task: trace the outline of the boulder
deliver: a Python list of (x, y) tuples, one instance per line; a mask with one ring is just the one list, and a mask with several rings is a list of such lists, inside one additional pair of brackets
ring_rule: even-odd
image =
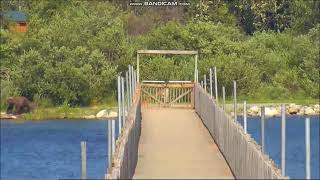
[(261, 109), (257, 106), (251, 106), (248, 111), (248, 115), (251, 116), (257, 116), (259, 114), (260, 110)]
[(107, 117), (109, 113), (108, 110), (105, 109), (100, 111), (96, 114), (97, 119), (98, 118), (100, 118)]
[(265, 115), (268, 116), (273, 116), (271, 117), (275, 116), (280, 115), (280, 111), (275, 108), (276, 107), (266, 107), (265, 110)]
[(110, 110), (105, 110), (107, 109), (103, 110), (102, 110), (97, 113), (96, 117), (99, 118), (110, 118), (117, 117), (118, 114), (116, 114), (118, 113)]
[(308, 107), (304, 106), (300, 108), (298, 113), (296, 114), (299, 115), (304, 115), (305, 111), (305, 109)]
[(313, 110), (317, 113), (319, 113), (320, 111), (320, 105), (319, 104), (315, 104), (313, 108)]
[(311, 107), (307, 107), (305, 110), (304, 114), (307, 115), (316, 115), (316, 113)]
[(89, 116), (85, 116), (82, 118), (87, 119), (95, 119), (97, 117), (94, 115), (87, 115)]
[(288, 109), (288, 113), (291, 114), (297, 114), (299, 112), (300, 106), (295, 104), (289, 104)]
[(6, 114), (5, 112), (1, 112), (0, 119), (17, 119), (22, 117), (22, 115), (20, 115)]
[(110, 118), (119, 116), (118, 115), (118, 113), (113, 111), (111, 111), (108, 116)]

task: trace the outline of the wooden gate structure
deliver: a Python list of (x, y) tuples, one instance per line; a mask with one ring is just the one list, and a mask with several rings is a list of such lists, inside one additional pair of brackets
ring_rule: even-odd
[(141, 84), (141, 94), (142, 106), (147, 107), (170, 107), (193, 108), (194, 104), (194, 83), (190, 81), (173, 81), (169, 82), (157, 81), (143, 81)]
[(142, 106), (169, 107), (185, 107), (194, 108), (194, 84), (198, 79), (197, 67), (198, 51), (172, 50), (137, 50), (137, 81), (140, 82), (140, 55), (155, 55), (153, 54), (160, 55), (189, 55), (194, 56), (195, 63), (194, 70), (194, 82), (191, 81), (146, 81), (146, 80), (141, 83), (141, 94)]

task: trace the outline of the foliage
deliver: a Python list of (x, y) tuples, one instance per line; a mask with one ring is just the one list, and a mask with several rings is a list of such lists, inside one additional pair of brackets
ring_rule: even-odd
[[(47, 98), (51, 99), (54, 104), (61, 104), (66, 101), (72, 105), (79, 104), (85, 105), (90, 103), (95, 100), (101, 101), (106, 94), (110, 94), (114, 85), (113, 79), (117, 70), (117, 65), (115, 61), (127, 57), (128, 52), (125, 47), (129, 44), (124, 40), (126, 38), (123, 29), (123, 24), (119, 23), (120, 15), (117, 20), (114, 17), (116, 10), (114, 7), (104, 3), (97, 3), (94, 5), (86, 3), (81, 3), (76, 2), (66, 2), (69, 6), (63, 6), (58, 2), (56, 7), (46, 3), (34, 4), (34, 9), (30, 10), (32, 17), (30, 22), (28, 32), (24, 35), (10, 34), (4, 29), (1, 33), (5, 35), (2, 39), (2, 53), (3, 53), (1, 70), (5, 75), (10, 77), (10, 81), (19, 89), (19, 94), (32, 98), (36, 96), (44, 99)], [(48, 8), (55, 8), (47, 16), (41, 17)], [(42, 9), (44, 11), (32, 12), (38, 9)], [(57, 13), (57, 8), (63, 13)], [(2, 97), (4, 100), (9, 94)], [(9, 79), (5, 77), (1, 79)]]
[[(199, 78), (202, 79), (204, 74), (208, 74), (209, 68), (217, 67), (219, 86), (226, 86), (227, 96), (231, 96), (232, 81), (237, 80), (239, 95), (249, 99), (283, 99), (297, 96), (311, 99), (320, 97), (319, 86), (320, 81), (319, 71), (320, 67), (319, 56), (319, 1), (285, 0), (257, 1), (253, 0), (228, 1), (224, 0), (212, 1), (191, 1), (191, 7), (173, 9), (161, 8), (172, 15), (151, 10), (138, 9), (138, 7), (128, 7), (124, 10), (112, 3), (105, 1), (78, 1), (74, 0), (44, 1), (25, 0), (20, 4), (23, 11), (29, 14), (28, 32), (24, 34), (11, 32), (5, 27), (5, 23), (1, 24), (0, 33), (0, 43), (1, 65), (0, 69), (1, 83), (1, 102), (2, 108), (7, 97), (15, 95), (23, 95), (35, 100), (40, 107), (50, 107), (56, 105), (64, 105), (61, 111), (67, 112), (71, 106), (98, 104), (115, 97), (115, 80), (117, 74), (124, 71), (129, 64), (135, 64), (136, 49), (166, 49), (199, 50)], [(167, 56), (141, 56), (141, 78), (152, 80), (193, 80), (194, 57), (188, 56)], [(17, 1), (2, 1), (1, 10), (7, 10), (13, 7), (17, 7)]]
[[(200, 81), (206, 73), (208, 76), (209, 68), (217, 66), (219, 84), (225, 86), (228, 94), (231, 95), (232, 81), (237, 80), (239, 94), (249, 97), (254, 97), (261, 96), (260, 91), (264, 92), (262, 96), (273, 98), (287, 98), (300, 94), (310, 97), (315, 98), (319, 97), (319, 60), (318, 47), (319, 41), (310, 37), (316, 37), (317, 29), (312, 29), (309, 34), (305, 35), (296, 36), (290, 33), (278, 33), (266, 32), (256, 33), (252, 36), (246, 37), (241, 34), (238, 29), (222, 24), (214, 24), (207, 22), (193, 22), (183, 25), (177, 22), (171, 22), (160, 28), (158, 28), (141, 38), (144, 44), (144, 49), (154, 49), (158, 47), (160, 49), (196, 49), (200, 51), (199, 60)], [(154, 79), (179, 79), (188, 80), (193, 79), (193, 57), (169, 57), (169, 60), (164, 57), (154, 57), (151, 61), (149, 57), (145, 58), (141, 58), (141, 71), (144, 77), (151, 77)], [(176, 64), (180, 61), (189, 63)]]

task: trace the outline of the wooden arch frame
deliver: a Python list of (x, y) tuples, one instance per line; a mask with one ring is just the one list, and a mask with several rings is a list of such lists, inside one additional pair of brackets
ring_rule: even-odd
[(137, 81), (140, 82), (140, 73), (139, 60), (140, 54), (163, 54), (170, 55), (168, 54), (175, 55), (194, 55), (195, 57), (194, 77), (194, 82), (197, 82), (197, 67), (198, 55), (198, 51), (194, 51), (178, 50), (138, 50), (137, 53)]

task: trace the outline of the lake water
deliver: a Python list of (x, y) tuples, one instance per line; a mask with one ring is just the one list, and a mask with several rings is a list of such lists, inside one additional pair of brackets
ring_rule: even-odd
[[(48, 179), (71, 178), (76, 179), (80, 178), (80, 142), (84, 140), (87, 141), (87, 177), (93, 179), (102, 179), (107, 170), (107, 121), (101, 120), (83, 120), (79, 121), (63, 120), (33, 121), (20, 122), (7, 120), (1, 120), (1, 168), (0, 179), (6, 179), (10, 180), (21, 179)], [(288, 116), (286, 133), (287, 139), (287, 153), (286, 174), (292, 178), (305, 178), (305, 130), (304, 121), (305, 117), (301, 116)], [(281, 123), (280, 118), (270, 118), (266, 121), (265, 128), (266, 139), (265, 137), (266, 151), (279, 167), (281, 156)], [(312, 168), (312, 178), (320, 178), (319, 171), (319, 164), (320, 160), (319, 151), (320, 122), (319, 117), (313, 116), (310, 121), (311, 127), (311, 146), (312, 154), (311, 158)], [(260, 144), (261, 123), (259, 118), (248, 118), (248, 131), (256, 141)], [(240, 116), (239, 121), (242, 125), (243, 121)]]
[(80, 141), (87, 141), (87, 178), (102, 179), (106, 173), (107, 163), (107, 121), (103, 120), (83, 120), (79, 121), (67, 120), (29, 121), (22, 122), (6, 120), (1, 120), (1, 170), (0, 179), (6, 179), (10, 180), (21, 179), (52, 179), (67, 178), (80, 179), (80, 167), (81, 163), (80, 154)]
[[(286, 127), (286, 174), (292, 178), (299, 179), (304, 179), (305, 177), (305, 116), (297, 116), (293, 115), (291, 116), (287, 116)], [(280, 117), (275, 117), (269, 118), (265, 121), (265, 150), (268, 155), (272, 158), (279, 167), (281, 167), (281, 121)], [(311, 138), (311, 177), (314, 179), (320, 179), (320, 162), (319, 148), (320, 136), (320, 123), (319, 116), (310, 116)], [(261, 143), (261, 122), (260, 118), (248, 118), (247, 122), (248, 122), (247, 126), (248, 132), (260, 145)], [(242, 126), (243, 124), (243, 117), (238, 117), (239, 121)]]

